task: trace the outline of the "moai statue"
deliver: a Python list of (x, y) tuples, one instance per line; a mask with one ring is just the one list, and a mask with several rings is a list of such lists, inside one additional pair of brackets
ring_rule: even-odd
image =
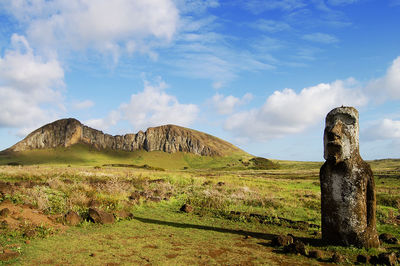
[(352, 107), (338, 107), (329, 112), (326, 118), (326, 125), (324, 133), (324, 157), (326, 161), (320, 170), (321, 199), (322, 239), (328, 244), (349, 246), (350, 245), (368, 248), (379, 247), (379, 241), (376, 229), (376, 201), (374, 180), (372, 171), (370, 167), (361, 157), (359, 153), (359, 134), (358, 111)]

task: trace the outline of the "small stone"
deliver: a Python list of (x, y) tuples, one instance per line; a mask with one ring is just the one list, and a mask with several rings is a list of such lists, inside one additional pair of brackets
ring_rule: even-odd
[(306, 256), (308, 255), (308, 253), (306, 249), (305, 244), (299, 240), (297, 240), (292, 243), (286, 246), (284, 246), (284, 252), (287, 253), (300, 254)]
[(335, 252), (332, 257), (331, 259), (333, 263), (343, 263), (345, 261), (345, 257), (343, 255), (336, 252)]
[(309, 252), (309, 257), (317, 259), (321, 259), (323, 256), (323, 255), (322, 251), (318, 250), (313, 250)]
[(224, 184), (226, 183), (221, 181), (217, 183), (217, 186), (221, 186), (226, 185)]
[(282, 247), (287, 246), (293, 243), (293, 237), (288, 235), (278, 235), (273, 238), (271, 244), (273, 246)]
[(68, 225), (74, 226), (78, 225), (81, 221), (81, 217), (74, 211), (70, 210), (65, 216), (65, 220)]
[(115, 219), (113, 215), (103, 211), (99, 210), (95, 208), (89, 208), (89, 216), (93, 222), (103, 224), (111, 224), (115, 222)]
[(248, 235), (247, 235), (243, 238), (246, 239), (251, 239), (252, 237)]
[(30, 240), (25, 240), (25, 244), (30, 244)]
[(33, 237), (36, 235), (36, 231), (32, 229), (27, 229), (23, 234), (24, 237), (32, 238)]
[(367, 263), (370, 259), (371, 258), (367, 255), (363, 255), (361, 254), (357, 256), (357, 262), (362, 263)]
[(10, 210), (7, 208), (5, 208), (1, 210), (0, 213), (0, 218), (7, 218), (10, 213)]
[(187, 213), (189, 213), (193, 212), (193, 208), (192, 206), (188, 204), (184, 204), (180, 209), (180, 211)]
[(96, 255), (95, 253), (92, 253), (88, 256), (93, 257), (97, 256)]
[(395, 253), (393, 252), (389, 253), (383, 253), (379, 254), (378, 259), (380, 264), (393, 266), (395, 265), (397, 261), (397, 257)]

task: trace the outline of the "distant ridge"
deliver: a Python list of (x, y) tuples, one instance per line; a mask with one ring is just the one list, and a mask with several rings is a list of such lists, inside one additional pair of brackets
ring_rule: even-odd
[(58, 120), (45, 125), (30, 133), (26, 138), (6, 150), (6, 152), (17, 152), (41, 149), (51, 149), (59, 147), (69, 147), (75, 144), (86, 144), (91, 146), (98, 150), (135, 151), (139, 150), (152, 151), (161, 151), (169, 153), (184, 152), (205, 156), (227, 156), (233, 154), (248, 154), (230, 143), (208, 134), (187, 128), (174, 125), (166, 125), (148, 128), (145, 132), (141, 131), (135, 134), (118, 135), (114, 136), (110, 135), (84, 125), (79, 121), (72, 118)]

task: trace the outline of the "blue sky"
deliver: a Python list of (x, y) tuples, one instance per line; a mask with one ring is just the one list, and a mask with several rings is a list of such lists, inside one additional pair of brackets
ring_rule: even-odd
[(325, 115), (335, 107), (343, 105), (355, 106), (360, 112), (360, 150), (365, 159), (400, 158), (400, 0), (267, 0), (229, 1), (207, 0), (1, 0), (0, 5), (0, 149), (8, 148), (35, 128), (60, 118), (73, 117), (88, 125), (112, 134), (124, 134), (168, 123), (189, 127), (226, 139), (252, 154), (269, 158), (297, 160), (324, 160), (322, 139)]

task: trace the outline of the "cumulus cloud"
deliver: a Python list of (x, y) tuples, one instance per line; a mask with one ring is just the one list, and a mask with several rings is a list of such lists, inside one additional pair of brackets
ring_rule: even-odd
[(141, 129), (145, 129), (150, 126), (158, 126), (162, 124), (175, 124), (183, 126), (189, 126), (195, 119), (198, 112), (198, 107), (193, 104), (181, 104), (175, 96), (167, 94), (164, 90), (167, 88), (167, 84), (161, 80), (158, 80), (157, 84), (153, 85), (146, 80), (144, 86), (144, 90), (136, 94), (132, 95), (129, 103), (125, 103), (120, 106), (120, 110), (125, 118), (133, 125), (136, 130)]
[(396, 140), (400, 141), (400, 120), (396, 120), (388, 119), (387, 118), (380, 121), (378, 121), (374, 123), (369, 127), (367, 129), (363, 130), (363, 137), (368, 140), (388, 140), (386, 139)]
[(26, 25), (27, 29), (27, 35), (30, 41), (35, 43), (38, 47), (66, 49), (82, 49), (93, 48), (103, 51), (111, 52), (116, 58), (123, 49), (130, 52), (140, 46), (145, 38), (154, 38), (168, 40), (174, 35), (179, 18), (178, 10), (172, 0), (117, 0), (113, 1), (105, 0), (34, 0), (21, 0), (17, 1), (11, 0), (4, 0), (3, 7), (14, 15), (17, 20)]
[(231, 95), (225, 97), (224, 95), (217, 93), (211, 99), (211, 103), (213, 107), (218, 113), (223, 115), (230, 114), (234, 111), (235, 108), (243, 104), (245, 104), (249, 102), (253, 97), (254, 96), (250, 93), (246, 93), (242, 98), (238, 98)]
[(343, 105), (361, 106), (366, 104), (367, 100), (360, 89), (357, 88), (357, 83), (354, 79), (349, 79), (344, 81), (336, 81), (330, 84), (322, 83), (312, 87), (304, 88), (298, 93), (291, 89), (285, 89), (282, 91), (276, 91), (266, 99), (264, 105), (258, 108), (242, 112), (235, 113), (227, 119), (224, 126), (226, 130), (232, 131), (236, 136), (250, 138), (263, 141), (284, 136), (284, 135), (298, 133), (303, 131), (307, 128), (321, 121), (327, 112), (335, 107)]
[(144, 81), (144, 89), (136, 94), (132, 94), (129, 103), (122, 103), (117, 110), (112, 111), (106, 118), (94, 119), (86, 121), (87, 124), (98, 129), (106, 130), (115, 125), (122, 120), (126, 120), (132, 125), (134, 130), (143, 130), (149, 127), (167, 124), (176, 124), (182, 126), (189, 126), (196, 119), (198, 111), (199, 111), (197, 106), (193, 104), (184, 104), (180, 103), (175, 96), (166, 93), (165, 90), (168, 87), (166, 83), (160, 79), (158, 79), (155, 85), (147, 81)]
[(11, 39), (12, 49), (5, 51), (4, 57), (0, 58), (0, 127), (19, 127), (30, 128), (55, 118), (57, 111), (63, 110), (62, 101), (63, 101), (61, 92), (64, 85), (64, 73), (62, 67), (56, 59), (46, 59), (39, 56), (35, 55), (27, 40), (22, 36), (14, 34)]
[(373, 80), (367, 85), (366, 90), (369, 93), (378, 101), (383, 101), (387, 99), (397, 100), (400, 99), (400, 56), (394, 60), (384, 76), (381, 78)]
[(330, 44), (335, 43), (339, 41), (335, 36), (329, 34), (321, 33), (318, 32), (318, 33), (307, 34), (302, 37), (305, 40), (326, 44)]

